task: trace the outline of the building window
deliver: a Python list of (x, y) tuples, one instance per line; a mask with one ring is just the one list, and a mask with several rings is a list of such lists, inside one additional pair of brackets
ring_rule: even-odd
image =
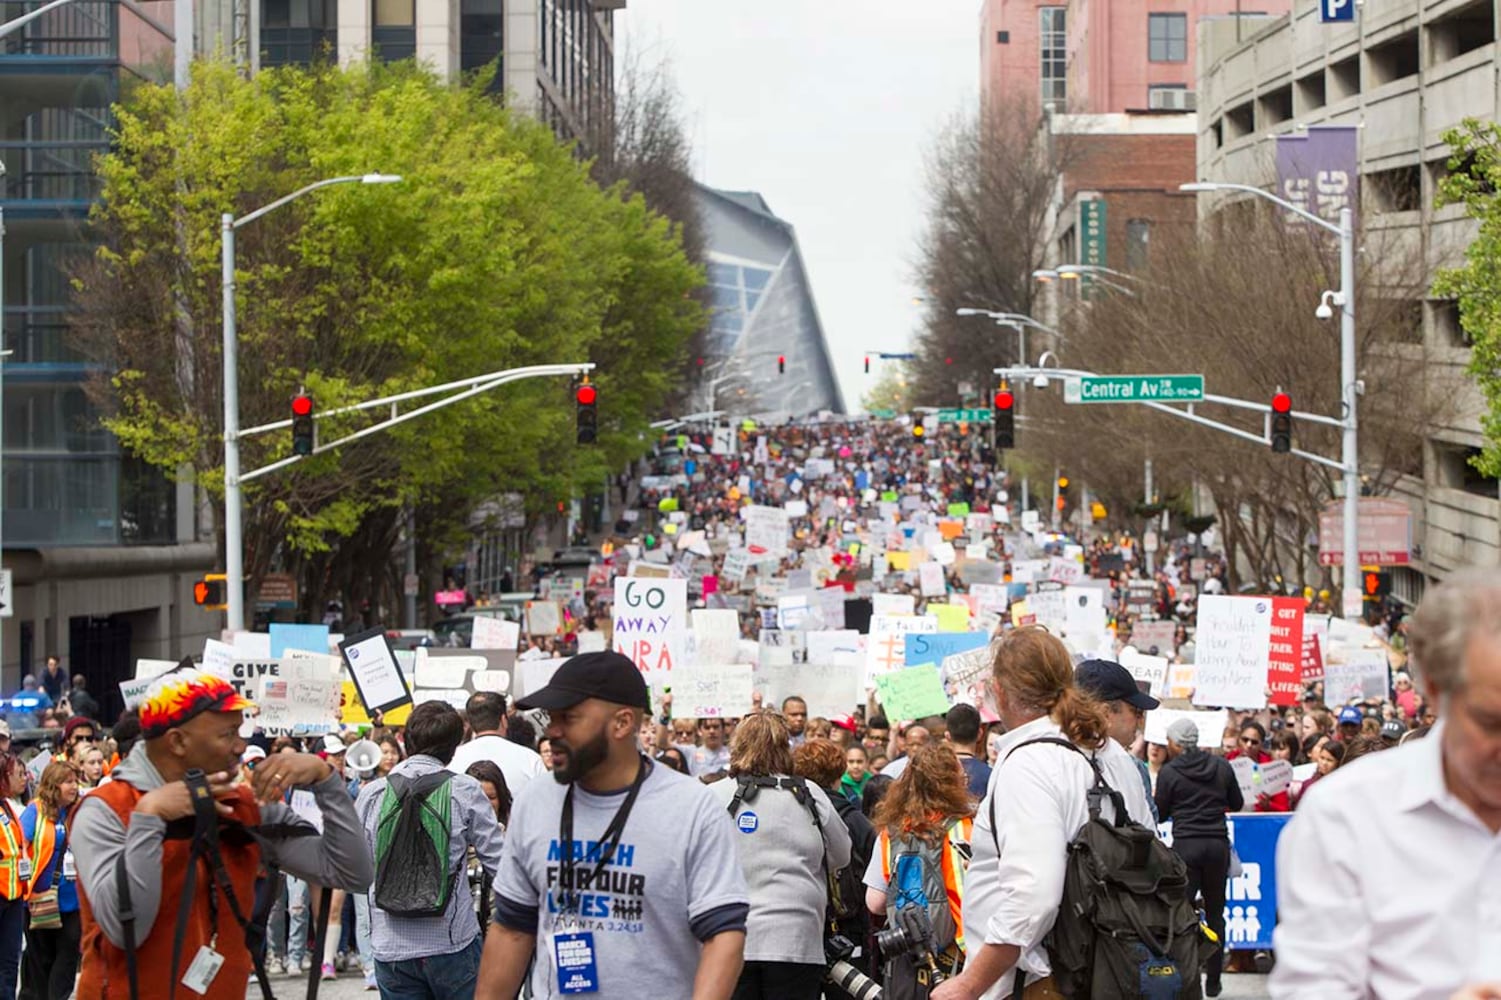
[[(479, 69), (497, 61), (502, 53), (503, 12), (501, 0), (460, 0), (460, 58), (461, 70), (467, 72)], [(498, 93), (504, 89), (498, 66), (491, 89)]]
[(1153, 13), (1148, 15), (1149, 21), (1149, 60), (1153, 62), (1187, 62), (1187, 15), (1183, 13)]
[(411, 27), (415, 26), (414, 0), (374, 0), (373, 13), (373, 24), (377, 27)]
[(1126, 250), (1126, 268), (1130, 271), (1144, 270), (1148, 263), (1151, 221), (1143, 219), (1129, 219), (1126, 224), (1125, 232)]
[(1062, 110), (1066, 104), (1067, 49), (1066, 8), (1061, 6), (1039, 8), (1040, 24), (1041, 92), (1043, 106)]

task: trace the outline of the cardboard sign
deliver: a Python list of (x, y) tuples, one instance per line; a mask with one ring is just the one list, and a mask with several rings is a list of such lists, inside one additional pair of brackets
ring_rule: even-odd
[(563, 620), (560, 605), (553, 601), (527, 601), (524, 608), (527, 632), (531, 635), (557, 635), (563, 631)]
[(294, 624), (273, 622), (268, 627), (271, 659), (281, 659), (289, 649), (293, 649), (324, 653), (329, 650), (329, 626), (321, 624)]
[(1264, 706), (1272, 611), (1271, 598), (1207, 595), (1199, 601), (1196, 637), (1196, 677), (1193, 704), (1246, 708)]
[(1166, 685), (1169, 664), (1166, 657), (1147, 655), (1132, 651), (1128, 653), (1129, 647), (1121, 652), (1120, 664), (1131, 672), (1133, 679), (1147, 683), (1149, 695), (1160, 699), (1165, 697), (1164, 690)]
[(1229, 716), (1227, 710), (1207, 711), (1192, 711), (1176, 709), (1160, 708), (1146, 713), (1144, 732), (1146, 741), (1166, 746), (1167, 742), (1167, 730), (1172, 723), (1182, 718), (1190, 719), (1196, 726), (1199, 734), (1199, 745), (1202, 749), (1211, 750), (1219, 746), (1221, 737), (1228, 722)]
[(866, 675), (868, 683), (880, 674), (902, 668), (905, 664), (905, 638), (910, 633), (937, 633), (937, 620), (930, 616), (896, 616), (872, 615), (866, 650)]
[(1326, 663), (1324, 671), (1324, 692), (1326, 704), (1333, 706), (1343, 705), (1353, 700), (1384, 699), (1390, 691), (1390, 672), (1385, 650), (1378, 648), (1353, 650), (1346, 652), (1345, 661), (1340, 663)]
[(915, 611), (915, 598), (909, 594), (875, 593), (870, 598), (873, 615), (890, 616), (913, 615)]
[(904, 652), (903, 665), (908, 667), (926, 664), (939, 664), (948, 657), (969, 651), (989, 647), (989, 637), (981, 633), (950, 633), (938, 632), (907, 634), (904, 638)]
[(920, 592), (923, 597), (943, 597), (946, 593), (946, 586), (943, 566), (937, 562), (927, 561), (918, 566)]
[(928, 716), (946, 714), (950, 705), (936, 666), (928, 665), (891, 671), (875, 677), (877, 696), (887, 717), (894, 720), (914, 720)]
[(789, 521), (787, 512), (783, 507), (751, 506), (742, 509), (742, 515), (745, 525), (745, 537), (746, 547), (752, 554), (763, 555), (785, 556), (788, 551)]
[(281, 670), (281, 659), (261, 659), (251, 660), (238, 658), (231, 665), (227, 679), (243, 697), (253, 700), (260, 678), (267, 675), (280, 676)]
[(675, 665), (685, 661), (688, 633), (687, 594), (686, 580), (676, 579), (657, 580), (616, 579), (612, 644), (615, 650), (633, 660), (650, 681), (660, 680), (663, 684)]
[(940, 677), (946, 694), (951, 704), (969, 704), (978, 709), (984, 722), (993, 722), (999, 719), (993, 686), (990, 682), (992, 666), (992, 657), (988, 645), (945, 657), (940, 665)]
[(717, 610), (695, 609), (691, 613), (691, 624), (694, 641), (694, 662), (699, 665), (708, 664), (720, 665), (735, 663), (740, 635), (739, 616), (735, 610)]
[(719, 718), (744, 716), (752, 710), (752, 666), (748, 664), (713, 664), (698, 663), (679, 667), (674, 671), (671, 687), (674, 711), (681, 717), (698, 718)]
[(481, 614), (473, 619), (470, 648), (475, 649), (517, 650), (519, 644), (520, 624), (503, 618)]

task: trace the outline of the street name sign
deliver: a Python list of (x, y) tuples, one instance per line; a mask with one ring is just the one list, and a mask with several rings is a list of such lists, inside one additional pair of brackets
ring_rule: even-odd
[(994, 415), (990, 409), (980, 408), (972, 408), (970, 409), (938, 409), (938, 420), (940, 424), (951, 423), (991, 423)]
[(1065, 380), (1065, 402), (1071, 404), (1086, 403), (1191, 402), (1203, 401), (1204, 395), (1204, 377), (1200, 375), (1153, 375), (1096, 376), (1073, 377)]

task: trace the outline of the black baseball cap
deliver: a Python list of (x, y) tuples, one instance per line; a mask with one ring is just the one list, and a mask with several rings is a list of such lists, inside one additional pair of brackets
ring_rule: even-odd
[(517, 708), (553, 711), (569, 708), (587, 699), (594, 698), (616, 704), (650, 710), (649, 692), (640, 670), (631, 659), (615, 651), (598, 651), (574, 656), (559, 666), (549, 684), (516, 702)]
[(1090, 659), (1080, 663), (1076, 669), (1076, 683), (1094, 697), (1102, 701), (1123, 701), (1145, 711), (1160, 708), (1160, 701), (1141, 691), (1131, 673), (1119, 663), (1100, 659)]

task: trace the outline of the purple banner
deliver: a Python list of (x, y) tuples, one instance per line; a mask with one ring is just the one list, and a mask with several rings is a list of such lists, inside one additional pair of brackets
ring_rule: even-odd
[[(1306, 134), (1278, 135), (1276, 158), (1280, 196), (1291, 203), (1332, 223), (1337, 223), (1339, 210), (1346, 207), (1359, 214), (1358, 129), (1352, 126), (1309, 127)], [(1300, 221), (1289, 213), (1289, 221)]]

